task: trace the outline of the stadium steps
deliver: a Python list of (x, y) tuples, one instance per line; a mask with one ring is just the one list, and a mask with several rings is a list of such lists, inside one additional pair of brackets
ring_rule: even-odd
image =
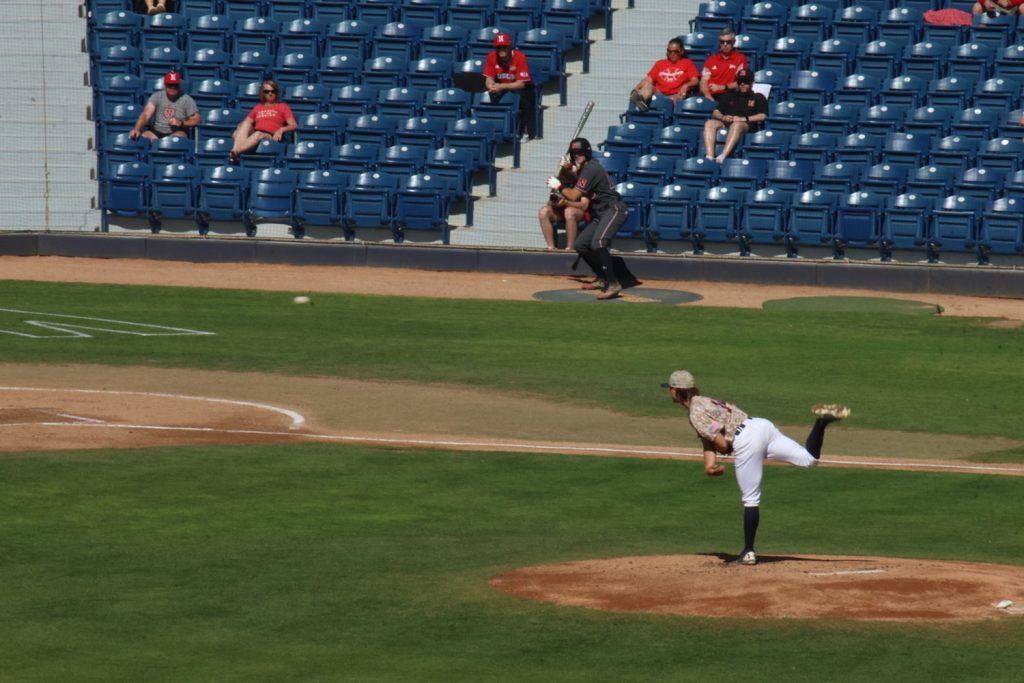
[[(557, 95), (545, 95), (545, 138), (523, 144), (520, 168), (514, 170), (508, 162), (498, 174), (497, 196), (488, 199), (485, 185), (477, 186), (474, 225), (453, 230), (451, 243), (519, 247), (545, 247), (536, 214), (548, 195), (544, 180), (556, 170), (559, 156), (564, 152), (586, 102), (593, 99), (595, 107), (584, 131), (595, 147), (604, 139), (608, 126), (619, 123), (619, 115), (627, 108), (629, 91), (643, 76), (654, 62), (664, 54), (664, 45), (670, 38), (689, 32), (689, 20), (696, 16), (699, 3), (695, 0), (638, 0), (634, 8), (626, 10), (626, 0), (615, 0), (613, 41), (605, 41), (603, 29), (591, 29), (591, 53), (590, 74), (580, 74), (580, 62), (571, 62), (567, 107), (559, 107)], [(652, 27), (671, 27), (653, 32)], [(452, 215), (453, 226), (460, 217)]]
[(94, 230), (99, 224), (99, 213), (91, 208), (96, 198), (97, 184), (91, 177), (96, 161), (96, 153), (88, 147), (95, 130), (92, 122), (84, 119), (93, 96), (84, 76), (88, 71), (88, 55), (80, 51), (86, 27), (75, 2), (46, 3), (35, 0), (3, 0), (3, 20), (0, 24), (0, 42), (4, 47), (0, 59), (0, 70), (6, 103), (0, 129), (0, 144), (4, 157), (0, 169), (5, 182), (0, 185), (0, 230)]

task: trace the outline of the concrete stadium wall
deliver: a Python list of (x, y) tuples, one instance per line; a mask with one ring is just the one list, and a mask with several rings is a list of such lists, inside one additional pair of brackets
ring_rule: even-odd
[[(184, 238), (84, 234), (0, 233), (0, 255), (151, 259), (196, 262), (234, 262), (410, 268), (444, 271), (469, 271), (564, 275), (570, 272), (574, 256), (561, 252), (532, 251), (420, 245), (395, 245), (284, 240)], [(702, 256), (698, 257), (626, 254), (630, 267), (640, 278), (812, 286), (858, 288), (882, 291), (1024, 298), (1024, 268), (989, 266), (922, 265)]]

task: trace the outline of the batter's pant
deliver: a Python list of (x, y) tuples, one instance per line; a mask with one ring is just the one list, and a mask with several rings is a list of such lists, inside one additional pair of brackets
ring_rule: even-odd
[(786, 462), (799, 467), (809, 468), (814, 466), (819, 462), (805, 448), (779, 431), (771, 421), (761, 418), (749, 418), (745, 423), (743, 430), (735, 438), (733, 445), (735, 475), (741, 494), (744, 507), (756, 507), (760, 503), (763, 468), (765, 459)]
[[(617, 202), (592, 220), (578, 236), (573, 246), (575, 250), (588, 264), (597, 276), (610, 284), (619, 282), (609, 248), (612, 238), (627, 218), (629, 208), (622, 202)], [(629, 283), (618, 283), (628, 287)]]

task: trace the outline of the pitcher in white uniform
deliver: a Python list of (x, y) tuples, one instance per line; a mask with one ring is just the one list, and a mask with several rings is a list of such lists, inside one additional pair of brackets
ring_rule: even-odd
[(850, 416), (849, 408), (836, 404), (815, 405), (812, 410), (817, 418), (803, 447), (779, 431), (770, 420), (750, 416), (733, 404), (701, 395), (695, 385), (693, 376), (683, 369), (672, 373), (667, 383), (661, 386), (669, 389), (673, 401), (688, 410), (690, 423), (701, 440), (704, 453), (705, 473), (709, 476), (720, 476), (726, 469), (717, 463), (717, 454), (733, 454), (737, 482), (740, 489), (744, 508), (744, 545), (739, 561), (746, 565), (755, 565), (757, 561), (754, 543), (759, 522), (759, 509), (763, 468), (765, 459), (783, 461), (803, 468), (814, 467), (820, 458), (825, 428), (831, 423)]

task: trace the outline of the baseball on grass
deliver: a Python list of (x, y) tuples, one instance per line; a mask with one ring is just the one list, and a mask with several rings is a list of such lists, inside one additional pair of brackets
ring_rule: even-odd
[(297, 304), (306, 304), (310, 303), (310, 298), (307, 296), (297, 296), (293, 298), (293, 302)]

